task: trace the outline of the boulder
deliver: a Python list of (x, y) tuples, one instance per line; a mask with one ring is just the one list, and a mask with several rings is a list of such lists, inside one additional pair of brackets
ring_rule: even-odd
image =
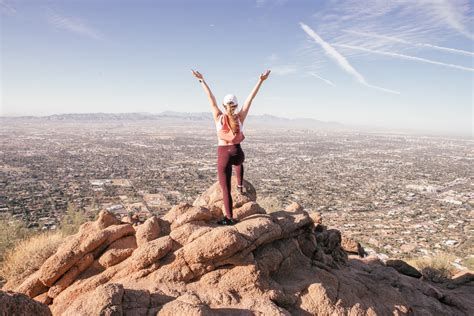
[(361, 257), (367, 256), (368, 254), (367, 253), (360, 243), (351, 238), (344, 235), (342, 235), (341, 245), (343, 250), (349, 253), (353, 254), (357, 254)]
[(38, 279), (40, 275), (38, 270), (26, 278), (22, 283), (22, 284), (15, 289), (16, 292), (22, 293), (32, 298), (41, 294), (48, 291), (48, 287), (42, 282)]
[(303, 210), (304, 208), (297, 202), (292, 202), (292, 203), (288, 205), (285, 209), (285, 211), (292, 212), (304, 211)]
[(237, 208), (233, 209), (233, 217), (239, 220), (254, 214), (266, 214), (265, 210), (257, 203), (253, 201), (250, 201)]
[(399, 273), (416, 278), (421, 278), (422, 274), (415, 268), (404, 261), (399, 259), (390, 259), (385, 262), (386, 266), (391, 267), (398, 271)]
[(145, 268), (163, 257), (171, 250), (173, 240), (169, 236), (165, 236), (148, 242), (143, 245), (135, 251), (131, 257), (131, 261), (130, 263), (134, 271), (136, 271)]
[(93, 291), (74, 300), (62, 315), (66, 316), (87, 315), (122, 315), (123, 312), (122, 307), (122, 300), (124, 293), (123, 284), (109, 283), (100, 286)]
[(130, 256), (137, 247), (136, 239), (135, 236), (126, 236), (115, 241), (110, 244), (105, 251), (100, 257), (98, 261), (103, 267), (107, 268), (112, 266), (124, 260)]
[(190, 222), (197, 221), (207, 221), (211, 220), (213, 216), (211, 212), (208, 208), (196, 206), (194, 206), (187, 209), (186, 210), (186, 211), (181, 214), (177, 216), (171, 224), (171, 230), (173, 230), (182, 225)]
[[(235, 177), (231, 177), (231, 193), (233, 204), (233, 208), (237, 208), (248, 202), (254, 201), (255, 203), (257, 197), (255, 189), (252, 184), (244, 179), (243, 181), (244, 193), (238, 192), (237, 187), (237, 181)], [(210, 187), (200, 196), (193, 202), (193, 206), (201, 206), (209, 208), (213, 205), (217, 205), (219, 201), (221, 204), (223, 199), (222, 196), (222, 191), (220, 185), (218, 181), (217, 181)], [(220, 206), (222, 210), (222, 204)]]
[(135, 227), (136, 231), (135, 235), (136, 237), (136, 243), (138, 247), (147, 242), (155, 239), (159, 237), (160, 235), (160, 228), (159, 219), (155, 216), (151, 216), (153, 217), (148, 218), (144, 223)]
[(47, 316), (51, 316), (52, 314), (48, 306), (44, 304), (32, 299), (25, 294), (19, 293), (12, 291), (4, 291), (0, 290), (0, 304), (1, 308), (0, 313), (2, 315), (24, 315)]
[(54, 298), (62, 291), (75, 281), (78, 275), (85, 270), (91, 265), (94, 260), (93, 255), (90, 253), (83, 257), (77, 262), (57, 281), (56, 281), (54, 285), (50, 287), (48, 291), (48, 295), (50, 298)]
[(101, 210), (99, 213), (97, 221), (94, 223), (96, 224), (98, 229), (103, 229), (109, 226), (114, 225), (119, 225), (121, 222), (114, 214), (106, 210)]

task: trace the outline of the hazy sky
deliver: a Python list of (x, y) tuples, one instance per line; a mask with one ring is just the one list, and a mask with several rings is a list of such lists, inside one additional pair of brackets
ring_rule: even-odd
[(474, 7), (470, 0), (354, 0), (302, 1), (291, 0), (216, 1), (84, 1), (16, 1), (0, 0), (1, 20), (1, 115), (41, 115), (76, 112), (159, 112), (167, 110), (200, 112), (210, 110), (207, 98), (196, 78), (191, 75), (191, 68), (202, 72), (219, 103), (225, 94), (234, 93), (242, 104), (266, 68), (273, 70), (252, 104), (251, 114), (270, 114), (288, 117), (308, 117), (345, 123), (451, 132), (470, 134), (473, 127), (474, 47)]

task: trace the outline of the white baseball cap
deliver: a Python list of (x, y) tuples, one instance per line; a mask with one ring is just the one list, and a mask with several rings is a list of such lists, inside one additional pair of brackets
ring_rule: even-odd
[(238, 105), (238, 102), (236, 96), (233, 94), (228, 94), (224, 97), (223, 102), (224, 105), (231, 103), (235, 104), (233, 105)]

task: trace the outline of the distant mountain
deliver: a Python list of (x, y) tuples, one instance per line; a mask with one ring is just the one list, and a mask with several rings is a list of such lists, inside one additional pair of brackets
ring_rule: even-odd
[[(57, 114), (45, 116), (26, 116), (0, 117), (0, 120), (37, 120), (60, 121), (121, 121), (154, 120), (160, 120), (164, 119), (168, 121), (170, 120), (183, 121), (212, 121), (212, 112), (189, 112), (165, 111), (157, 114), (144, 112), (124, 113), (79, 113)], [(295, 118), (293, 119), (267, 114), (261, 115), (249, 115), (247, 119), (247, 123), (257, 123), (267, 125), (274, 125), (288, 127), (310, 128), (321, 127), (331, 128), (344, 127), (344, 125), (340, 123), (332, 121), (324, 121), (308, 118)]]

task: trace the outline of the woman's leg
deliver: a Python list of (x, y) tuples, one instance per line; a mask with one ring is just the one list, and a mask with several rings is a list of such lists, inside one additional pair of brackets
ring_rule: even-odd
[(221, 188), (226, 216), (228, 218), (232, 218), (232, 206), (231, 185), (232, 165), (230, 160), (231, 156), (230, 155), (231, 151), (230, 148), (225, 148), (229, 146), (218, 146), (218, 159), (217, 166), (219, 183)]
[(239, 164), (241, 165), (235, 165), (235, 170), (237, 181), (237, 185), (240, 187), (242, 187), (243, 183), (244, 167), (243, 163)]
[(243, 190), (243, 185), (244, 167), (243, 163), (245, 159), (245, 155), (243, 151), (240, 146), (238, 148), (237, 155), (235, 158), (236, 162), (235, 163), (235, 170), (237, 181), (237, 185), (238, 189), (242, 194)]

